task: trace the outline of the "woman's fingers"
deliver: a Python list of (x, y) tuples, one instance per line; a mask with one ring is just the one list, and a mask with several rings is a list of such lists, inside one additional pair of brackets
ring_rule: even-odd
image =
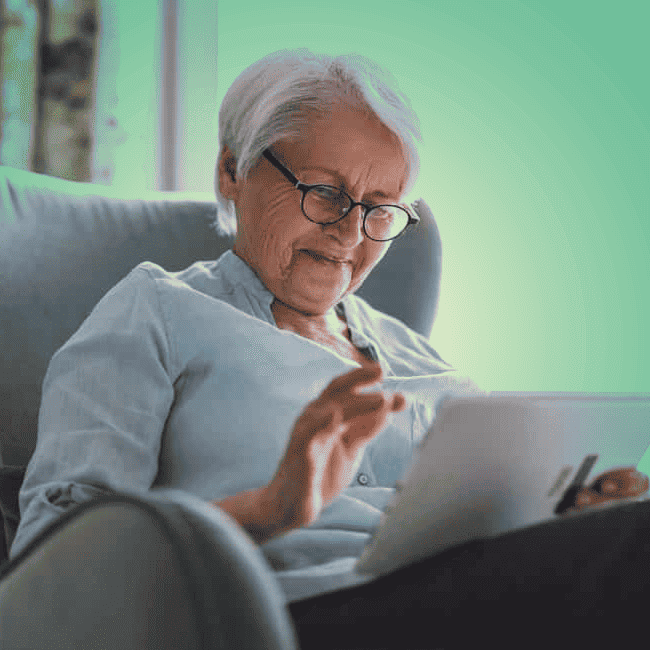
[(321, 397), (336, 397), (342, 393), (349, 392), (353, 390), (357, 390), (362, 387), (378, 383), (383, 378), (383, 372), (380, 365), (373, 363), (361, 367), (339, 376), (332, 380), (323, 392)]
[[(359, 394), (359, 390), (365, 387), (380, 383), (383, 378), (383, 370), (378, 363), (372, 362), (333, 379), (322, 393), (318, 401), (332, 399), (340, 400), (343, 405), (348, 407), (348, 412), (362, 404), (357, 398), (384, 396), (382, 390), (372, 393), (367, 392)], [(389, 398), (392, 411), (400, 411), (407, 405), (403, 396), (398, 393)]]
[(356, 418), (365, 416), (371, 413), (389, 406), (389, 401), (381, 392), (361, 395), (350, 395), (349, 399), (343, 400), (341, 404), (343, 415), (343, 420), (347, 422)]
[(333, 402), (324, 403), (316, 402), (312, 402), (305, 410), (299, 419), (294, 430), (299, 435), (293, 437), (292, 442), (298, 446), (302, 445), (302, 441), (311, 439), (315, 437), (330, 436), (334, 435), (341, 427), (343, 420), (343, 412), (339, 405)]
[(404, 410), (406, 407), (406, 400), (404, 396), (399, 393), (395, 393), (397, 394), (393, 394), (393, 398), (391, 407), (392, 411), (397, 412)]
[(374, 395), (355, 396), (355, 400), (342, 404), (335, 400), (330, 400), (312, 403), (302, 415), (297, 425), (296, 432), (298, 436), (293, 440), (297, 450), (306, 442), (308, 446), (311, 439), (321, 445), (324, 440), (331, 439), (332, 443), (342, 438), (349, 442), (370, 439), (382, 430), (390, 413), (393, 400), (386, 399), (382, 394)]
[(339, 408), (342, 416), (342, 424), (346, 427), (366, 428), (368, 434), (372, 436), (377, 425), (384, 426), (389, 413), (403, 410), (406, 406), (406, 401), (403, 395), (397, 393), (388, 395), (382, 391), (359, 393), (360, 389), (365, 386), (370, 386), (381, 381), (383, 374), (380, 364), (372, 363), (335, 378), (322, 393), (320, 397), (311, 404), (324, 408)]
[(400, 394), (386, 394), (382, 391), (358, 393), (359, 387), (376, 383), (381, 377), (381, 367), (377, 364), (370, 364), (335, 378), (321, 394), (319, 398), (308, 405), (298, 423), (295, 432), (299, 435), (293, 440), (297, 450), (306, 441), (319, 439), (321, 445), (323, 438), (342, 439), (347, 443), (363, 444), (375, 437), (386, 425), (390, 413), (404, 410), (407, 400)]

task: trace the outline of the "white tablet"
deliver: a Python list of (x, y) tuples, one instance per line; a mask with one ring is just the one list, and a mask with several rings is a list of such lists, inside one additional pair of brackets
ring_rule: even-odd
[(614, 467), (637, 466), (650, 444), (650, 397), (632, 397), (560, 394), (519, 397), (509, 396), (449, 399), (443, 403), (432, 427), (394, 498), (384, 512), (381, 523), (355, 567), (360, 574), (383, 574), (469, 540), (491, 536), (556, 517), (555, 507), (580, 470), (582, 482)]

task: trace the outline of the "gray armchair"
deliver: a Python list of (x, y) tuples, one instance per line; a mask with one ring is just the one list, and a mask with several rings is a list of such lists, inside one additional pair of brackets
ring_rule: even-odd
[[(186, 494), (177, 491), (172, 499), (154, 496), (146, 502), (128, 493), (98, 499), (67, 513), (18, 557), (6, 559), (19, 519), (17, 496), (24, 470), (35, 447), (41, 384), (51, 356), (73, 333), (104, 294), (139, 263), (148, 259), (170, 270), (180, 270), (199, 260), (215, 259), (233, 244), (212, 227), (216, 207), (210, 196), (179, 193), (150, 193), (129, 197), (102, 186), (76, 183), (0, 166), (0, 495), (3, 528), (0, 532), (0, 644), (4, 648), (78, 648), (81, 637), (92, 647), (186, 648), (297, 648), (282, 594), (262, 553), (229, 516)], [(424, 336), (430, 333), (438, 304), (441, 246), (435, 221), (424, 201), (419, 203), (420, 224), (397, 241), (358, 293), (372, 305), (399, 318)], [(72, 592), (77, 585), (84, 584), (83, 597)], [(211, 508), (212, 524), (201, 513)], [(83, 612), (69, 610), (83, 602)]]

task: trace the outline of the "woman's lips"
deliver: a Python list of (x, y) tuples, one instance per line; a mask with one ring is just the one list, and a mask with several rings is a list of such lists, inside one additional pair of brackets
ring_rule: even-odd
[(303, 249), (302, 252), (307, 254), (313, 259), (319, 262), (325, 262), (333, 264), (341, 264), (348, 263), (351, 261), (346, 258), (339, 257), (335, 255), (331, 256), (325, 253), (320, 253), (307, 249)]

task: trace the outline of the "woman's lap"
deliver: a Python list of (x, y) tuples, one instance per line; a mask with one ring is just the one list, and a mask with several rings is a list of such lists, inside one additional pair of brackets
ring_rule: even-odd
[(288, 606), (303, 650), (314, 648), (454, 648), (497, 643), (497, 647), (567, 647), (573, 643), (592, 648), (606, 645), (606, 639), (634, 638), (647, 633), (645, 594), (650, 595), (650, 501), (631, 503), (520, 530), (493, 539), (467, 543), (363, 585), (293, 603)]

